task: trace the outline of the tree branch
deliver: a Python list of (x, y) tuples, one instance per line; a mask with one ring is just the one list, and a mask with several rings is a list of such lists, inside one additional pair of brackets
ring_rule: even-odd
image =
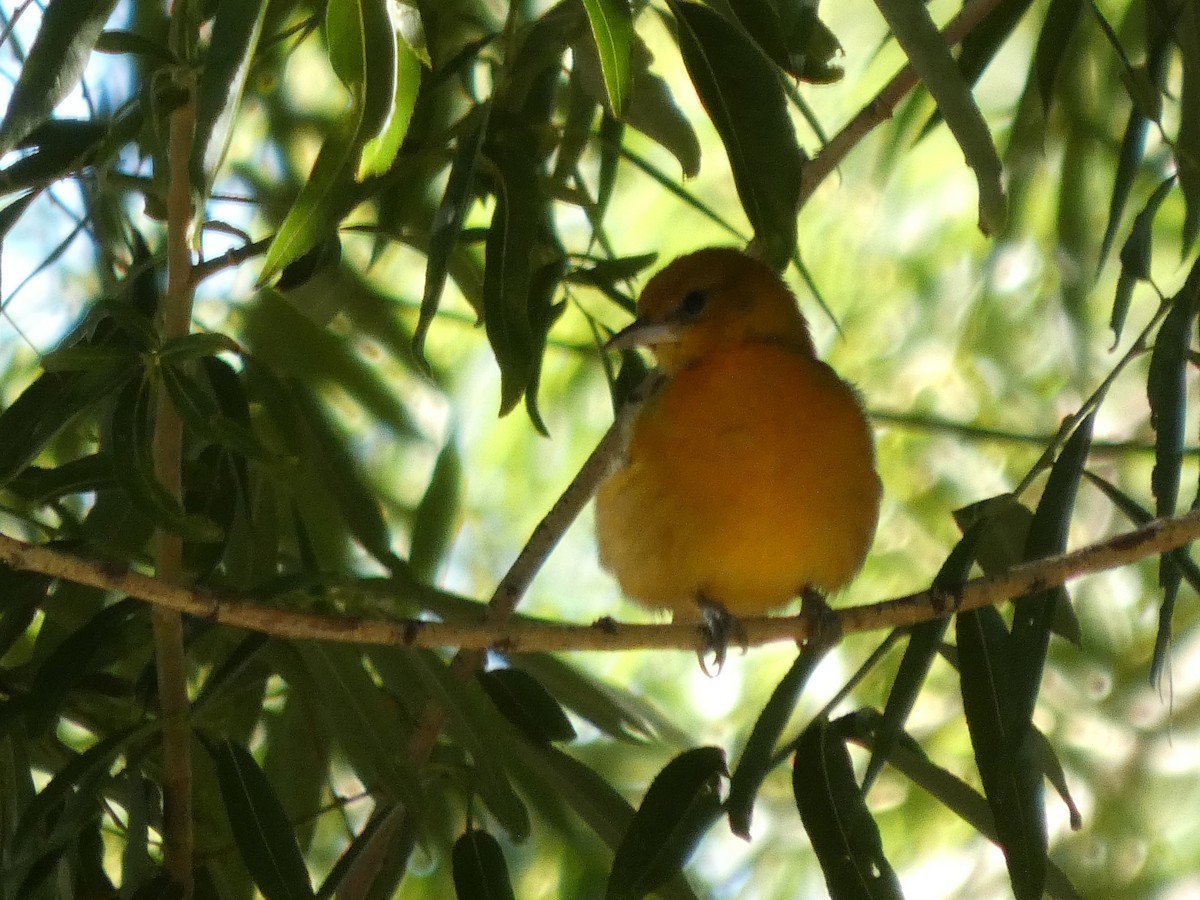
[[(0, 536), (0, 560), (14, 567), (130, 596), (164, 609), (280, 638), (433, 648), (446, 647), (506, 653), (579, 650), (696, 649), (700, 634), (696, 623), (634, 624), (605, 620), (589, 625), (528, 623), (443, 623), (414, 619), (389, 621), (291, 611), (173, 584), (135, 572), (113, 570), (112, 566), (82, 559), (55, 549)], [(913, 625), (946, 615), (996, 604), (1176, 549), (1200, 537), (1200, 509), (1175, 518), (1155, 520), (1137, 529), (1058, 556), (1021, 564), (1003, 575), (970, 580), (957, 589), (927, 590), (870, 604), (834, 610), (845, 634)], [(806, 621), (802, 616), (751, 617), (743, 620), (749, 647), (807, 638)]]
[[(164, 860), (167, 871), (182, 888), (184, 900), (190, 900), (194, 891), (192, 874), (194, 839), (192, 790), (190, 704), (187, 688), (187, 666), (180, 610), (157, 604), (152, 612), (159, 708), (161, 716), (164, 758)], [(170, 114), (168, 142), (167, 235), (167, 288), (161, 311), (161, 334), (164, 342), (187, 334), (190, 329), (193, 293), (189, 239), (193, 215), (190, 170), (196, 112), (194, 87), (189, 86), (187, 100)], [(182, 422), (163, 384), (158, 385), (152, 452), (155, 477), (177, 502), (182, 503)], [(183, 579), (183, 548), (181, 536), (159, 527), (155, 534), (155, 568), (158, 582), (169, 585)], [(185, 16), (177, 7), (174, 15)]]

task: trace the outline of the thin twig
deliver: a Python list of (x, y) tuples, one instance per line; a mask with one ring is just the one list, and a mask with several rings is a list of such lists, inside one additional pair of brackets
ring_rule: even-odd
[[(817, 188), (841, 163), (853, 148), (874, 128), (891, 117), (897, 105), (918, 84), (918, 76), (911, 64), (905, 64), (871, 102), (867, 103), (802, 169), (800, 201), (801, 207), (810, 198)], [(1000, 4), (1001, 0), (977, 0), (963, 7), (942, 33), (948, 46), (956, 46), (988, 15)]]
[[(941, 433), (954, 435), (983, 443), (989, 442), (1026, 445), (1042, 450), (1048, 445), (1059, 440), (1059, 434), (1024, 432), (978, 425), (924, 413), (905, 413), (886, 410), (870, 409), (867, 414), (874, 423), (933, 434)], [(1147, 441), (1129, 441), (1093, 440), (1089, 447), (1089, 455), (1095, 457), (1111, 457), (1129, 454), (1152, 454), (1156, 452), (1155, 446)], [(1200, 455), (1200, 446), (1192, 445), (1182, 449), (1182, 455), (1188, 457)]]
[[(661, 649), (696, 650), (697, 624), (689, 621), (664, 624), (628, 624), (607, 619), (588, 625), (524, 622), (442, 623), (416, 619), (388, 621), (301, 612), (245, 601), (171, 583), (136, 572), (114, 570), (111, 565), (83, 559), (46, 546), (30, 544), (0, 535), (0, 560), (10, 566), (133, 597), (158, 607), (195, 616), (223, 625), (290, 639), (503, 652), (594, 651)], [(996, 604), (1170, 551), (1200, 538), (1200, 509), (1178, 517), (1154, 520), (1140, 528), (1061, 555), (1022, 564), (1002, 575), (971, 580), (958, 589), (926, 590), (875, 603), (835, 610), (844, 634), (913, 625), (950, 614)], [(804, 616), (751, 617), (743, 620), (749, 646), (802, 639), (808, 635)]]
[[(613, 424), (589, 456), (566, 489), (539, 523), (505, 575), (498, 584), (487, 606), (487, 621), (480, 626), (489, 630), (503, 630), (535, 576), (563, 535), (616, 464), (626, 445), (628, 431), (639, 404), (631, 402), (620, 408)], [(423, 711), (421, 722), (409, 741), (408, 758), (411, 765), (420, 769), (428, 760), (438, 737), (447, 722), (448, 712), (435, 700), (430, 700)], [(458, 646), (459, 650), (452, 663), (452, 669), (461, 678), (468, 679), (482, 666), (487, 645), (455, 644), (441, 646)], [(643, 396), (653, 389), (656, 377), (650, 375), (637, 392)]]

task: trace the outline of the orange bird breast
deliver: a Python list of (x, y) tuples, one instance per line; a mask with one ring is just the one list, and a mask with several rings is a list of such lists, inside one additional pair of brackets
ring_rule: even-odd
[[(720, 602), (735, 616), (759, 614), (784, 604), (809, 586), (827, 594), (844, 586), (860, 569), (876, 527), (880, 494), (870, 430), (855, 392), (828, 366), (814, 357), (802, 317), (781, 314), (783, 302), (795, 310), (794, 300), (772, 271), (734, 250), (709, 251), (678, 259), (646, 287), (639, 308), (656, 342), (669, 342), (667, 381), (639, 412), (632, 428), (626, 463), (599, 488), (596, 511), (600, 557), (627, 595), (641, 602), (690, 614), (701, 597)], [(732, 316), (776, 322), (763, 331)], [(745, 270), (753, 278), (728, 276), (729, 266)]]

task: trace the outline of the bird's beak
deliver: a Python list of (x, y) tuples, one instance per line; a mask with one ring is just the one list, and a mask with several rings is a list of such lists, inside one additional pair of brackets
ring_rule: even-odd
[(636, 318), (630, 325), (613, 335), (604, 346), (606, 350), (619, 351), (641, 346), (651, 347), (666, 343), (677, 343), (680, 338), (680, 329), (678, 323), (650, 321)]

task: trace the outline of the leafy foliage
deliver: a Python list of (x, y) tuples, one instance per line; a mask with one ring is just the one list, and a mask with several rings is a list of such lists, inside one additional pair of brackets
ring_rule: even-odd
[[(0, 521), (4, 535), (121, 572), (151, 570), (156, 539), (179, 538), (186, 583), (279, 614), (486, 623), (499, 569), (597, 435), (605, 388), (624, 398), (645, 371), (636, 356), (616, 368), (599, 347), (630, 310), (635, 284), (663, 253), (736, 239), (781, 268), (792, 260), (824, 309), (847, 309), (832, 353), (876, 408), (889, 503), (861, 596), (934, 584), (945, 605), (914, 629), (838, 647), (835, 664), (866, 663), (830, 691), (819, 653), (763, 657), (722, 723), (684, 704), (686, 670), (654, 653), (622, 664), (493, 648), (481, 668), (469, 653), (294, 640), (186, 619), (195, 842), (194, 897), (527, 896), (553, 872), (558, 896), (689, 897), (752, 883), (758, 895), (794, 896), (799, 872), (837, 898), (978, 894), (977, 888), (920, 881), (919, 856), (958, 847), (1003, 895), (1139, 897), (1183, 877), (1200, 844), (1194, 822), (1163, 836), (1133, 798), (1165, 799), (1171, 814), (1195, 806), (1195, 760), (1179, 779), (1158, 739), (1191, 740), (1200, 698), (1191, 679), (1167, 705), (1141, 683), (1165, 684), (1175, 646), (1195, 665), (1200, 574), (1183, 548), (1101, 590), (1046, 588), (1001, 609), (954, 614), (954, 591), (976, 566), (990, 575), (1187, 505), (1195, 459), (1200, 206), (1200, 13), (1186, 1), (982, 0), (939, 34), (938, 9), (892, 0), (821, 10), (807, 0), (482, 2), (475, 0), (213, 0), (172, 3), (53, 0), (9, 5), (0, 28), (11, 87), (1, 122)], [(164, 865), (168, 777), (151, 611), (140, 599), (0, 563), (0, 898), (184, 896)], [(577, 556), (556, 583), (559, 617), (607, 613)], [(183, 421), (182, 491), (161, 482), (163, 408)], [(194, 257), (185, 289), (168, 277), (168, 235), (183, 232)], [(1079, 738), (1104, 712), (1134, 747), (1123, 753)], [(164, 337), (163, 315), (198, 290), (190, 334)], [(1084, 834), (1073, 838), (1044, 799), (1047, 778)], [(937, 223), (907, 213), (952, 193)], [(181, 185), (195, 207), (190, 224), (171, 211)], [(482, 439), (478, 410), (509, 417)], [(1118, 852), (1122, 841), (1141, 843), (1136, 866)], [(772, 881), (780, 846), (792, 862)]]

